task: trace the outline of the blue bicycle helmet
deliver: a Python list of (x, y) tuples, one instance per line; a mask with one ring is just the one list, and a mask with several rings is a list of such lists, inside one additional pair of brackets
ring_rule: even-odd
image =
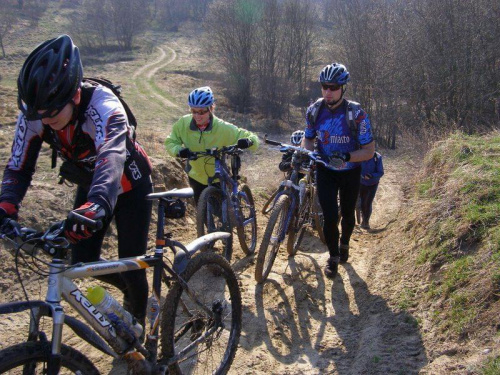
[(325, 66), (322, 70), (319, 77), (319, 81), (322, 83), (336, 84), (341, 85), (345, 85), (350, 80), (350, 76), (345, 66), (339, 63), (332, 63), (332, 64)]
[(191, 107), (207, 107), (211, 106), (214, 102), (214, 98), (213, 93), (210, 87), (206, 86), (205, 87), (201, 87), (194, 90), (189, 94), (188, 99), (188, 105)]
[[(29, 120), (39, 119), (48, 115), (56, 110), (60, 110), (72, 100), (82, 82), (83, 70), (78, 49), (68, 35), (62, 35), (56, 38), (49, 40), (41, 44), (32, 51), (24, 63), (18, 77), (18, 108), (26, 115)], [(44, 110), (44, 114), (38, 114), (39, 110)]]

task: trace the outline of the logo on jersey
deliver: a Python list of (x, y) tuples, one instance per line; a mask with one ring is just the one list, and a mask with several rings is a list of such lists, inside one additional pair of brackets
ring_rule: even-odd
[(132, 178), (135, 180), (139, 180), (142, 176), (142, 175), (137, 165), (136, 161), (134, 161), (130, 163), (129, 168), (132, 174)]
[(12, 153), (12, 161), (15, 167), (20, 167), (24, 148), (25, 146), (25, 142), (27, 131), (27, 122), (25, 116), (21, 116), (17, 129), (16, 133), (16, 137), (14, 143)]
[(96, 142), (100, 142), (104, 140), (103, 120), (102, 120), (101, 116), (98, 112), (94, 106), (90, 105), (87, 110), (87, 114), (92, 120), (95, 126), (95, 138)]
[(104, 158), (100, 159), (95, 163), (95, 169), (99, 168), (102, 165), (107, 163), (108, 161), (108, 159)]

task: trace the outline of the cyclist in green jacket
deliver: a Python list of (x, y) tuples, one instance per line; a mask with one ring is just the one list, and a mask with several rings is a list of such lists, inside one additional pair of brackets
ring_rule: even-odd
[[(167, 151), (171, 156), (189, 159), (193, 152), (197, 152), (216, 147), (218, 148), (235, 144), (240, 148), (248, 148), (253, 151), (258, 148), (258, 138), (256, 134), (224, 121), (214, 115), (214, 94), (209, 86), (194, 89), (188, 96), (188, 104), (192, 113), (180, 118), (173, 126), (171, 134), (166, 138), (165, 145)], [(190, 185), (194, 191), (194, 197), (196, 204), (203, 189), (208, 186), (208, 178), (214, 175), (215, 171), (213, 157), (201, 157), (196, 160), (188, 160), (186, 167)]]

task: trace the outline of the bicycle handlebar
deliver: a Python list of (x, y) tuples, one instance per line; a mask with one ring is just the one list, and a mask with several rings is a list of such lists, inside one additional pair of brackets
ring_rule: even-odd
[(219, 157), (219, 155), (224, 154), (238, 154), (242, 152), (242, 148), (238, 148), (237, 144), (236, 144), (228, 146), (224, 146), (220, 148), (215, 147), (210, 149), (207, 149), (204, 151), (195, 152), (191, 151), (191, 154), (188, 159), (191, 160), (195, 160), (199, 158), (200, 156), (204, 156)]
[(299, 147), (273, 140), (267, 139), (267, 134), (264, 139), (265, 143), (276, 146), (280, 146), (280, 152), (285, 152), (289, 150), (293, 150), (298, 153), (302, 155), (307, 156), (316, 163), (323, 165), (328, 168), (328, 161), (323, 160), (322, 158), (327, 158), (327, 155), (322, 155), (316, 152), (307, 149), (302, 147)]
[[(25, 251), (32, 252), (34, 248), (40, 248), (49, 255), (54, 255), (56, 249), (67, 249), (70, 247), (70, 243), (63, 234), (65, 222), (64, 220), (51, 224), (47, 230), (43, 232), (40, 232), (32, 228), (26, 227), (22, 227), (17, 221), (6, 218), (0, 221), (0, 227), (2, 230), (0, 234), (0, 238), (13, 243), (16, 248), (24, 248)], [(28, 244), (30, 245), (30, 249), (28, 249), (24, 246)], [(4, 228), (11, 228), (7, 230)]]
[(98, 230), (102, 229), (103, 225), (102, 221), (100, 220), (95, 220), (88, 218), (73, 211), (71, 211), (68, 215), (68, 219), (78, 223), (84, 225), (90, 229), (94, 230)]

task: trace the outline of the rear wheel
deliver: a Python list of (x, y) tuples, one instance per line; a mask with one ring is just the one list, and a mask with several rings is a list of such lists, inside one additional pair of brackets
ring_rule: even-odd
[(240, 217), (236, 223), (237, 233), (241, 247), (246, 255), (253, 254), (255, 251), (257, 239), (257, 222), (254, 201), (250, 188), (245, 183), (239, 186), (238, 196), (239, 212)]
[(299, 248), (306, 231), (308, 223), (310, 218), (311, 204), (312, 204), (309, 190), (304, 196), (302, 204), (300, 204), (296, 211), (288, 233), (287, 247), (287, 251), (290, 256), (294, 256), (297, 252)]
[[(51, 351), (51, 342), (25, 342), (0, 351), (0, 373), (17, 374), (46, 374)], [(82, 354), (76, 350), (63, 344), (61, 347), (61, 366), (59, 374), (83, 374), (96, 375), (100, 373), (91, 362)]]
[(230, 233), (231, 237), (213, 243), (203, 250), (205, 251), (209, 250), (221, 255), (230, 262), (232, 255), (232, 228), (230, 220), (228, 216), (223, 221), (223, 212), (222, 207), (223, 195), (221, 190), (214, 186), (209, 186), (204, 189), (199, 198), (197, 209), (197, 234), (199, 238), (205, 234), (221, 231)]
[(316, 191), (315, 192), (314, 190), (313, 195), (312, 214), (315, 228), (321, 241), (325, 244), (326, 243), (323, 230), (324, 223), (324, 219), (322, 210)]
[[(229, 263), (221, 257), (212, 253), (200, 253), (190, 260), (186, 269), (180, 276), (187, 285), (188, 290), (178, 282), (174, 282), (168, 293), (162, 311), (161, 342), (162, 358), (159, 363), (166, 365), (177, 354), (180, 358), (168, 366), (169, 374), (227, 374), (235, 356), (241, 331), (241, 318), (242, 312), (241, 297), (237, 279)], [(217, 268), (217, 272), (212, 271)]]
[(261, 283), (267, 279), (281, 244), (284, 240), (287, 228), (285, 228), (287, 215), (290, 209), (291, 201), (289, 195), (284, 194), (279, 197), (272, 210), (260, 247), (256, 263), (255, 274), (255, 278), (258, 283)]

